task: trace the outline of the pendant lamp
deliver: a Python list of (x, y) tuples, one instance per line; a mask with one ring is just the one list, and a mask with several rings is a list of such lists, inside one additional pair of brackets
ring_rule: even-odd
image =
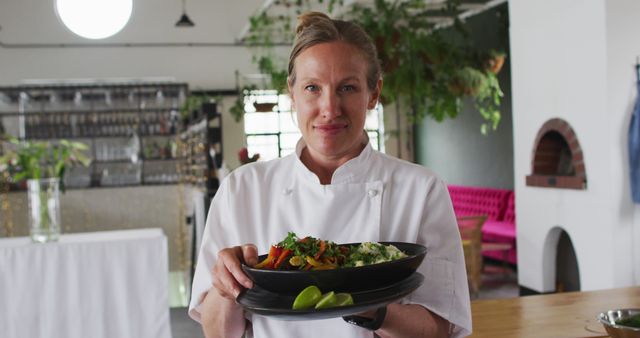
[(186, 0), (182, 0), (182, 5), (183, 13), (179, 20), (176, 22), (175, 26), (178, 27), (191, 27), (195, 26), (195, 25), (187, 15), (186, 12)]

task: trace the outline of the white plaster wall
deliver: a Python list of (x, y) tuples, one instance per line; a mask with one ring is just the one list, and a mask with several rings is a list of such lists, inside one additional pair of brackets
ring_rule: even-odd
[[(621, 165), (612, 163), (621, 159), (621, 122), (626, 112), (612, 110), (608, 99), (609, 83), (617, 80), (607, 73), (608, 50), (607, 45), (608, 32), (605, 0), (510, 0), (509, 5), (511, 26), (510, 33), (512, 64), (514, 152), (516, 203), (518, 222), (517, 237), (520, 284), (536, 291), (547, 292), (555, 290), (555, 266), (543, 265), (544, 250), (556, 250), (544, 245), (549, 232), (555, 226), (567, 231), (574, 245), (578, 259), (582, 290), (588, 290), (627, 285), (632, 281), (628, 262), (614, 263), (613, 253), (628, 254), (629, 245), (616, 243), (622, 237), (613, 233), (620, 228), (620, 201), (622, 193), (621, 174), (613, 169)], [(525, 176), (531, 173), (531, 156), (537, 132), (544, 122), (555, 117), (563, 118), (571, 124), (580, 142), (584, 154), (588, 183), (587, 190), (570, 190), (526, 187)], [(620, 15), (632, 18), (636, 12), (625, 9)], [(630, 31), (624, 40), (632, 44), (633, 36)]]

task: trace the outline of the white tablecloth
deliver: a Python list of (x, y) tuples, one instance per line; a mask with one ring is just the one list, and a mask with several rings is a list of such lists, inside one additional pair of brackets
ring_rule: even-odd
[(138, 229), (132, 230), (99, 232), (62, 235), (58, 243), (34, 244), (27, 237), (0, 239), (0, 338), (118, 338), (171, 337), (168, 295), (168, 257), (167, 240), (161, 229)]

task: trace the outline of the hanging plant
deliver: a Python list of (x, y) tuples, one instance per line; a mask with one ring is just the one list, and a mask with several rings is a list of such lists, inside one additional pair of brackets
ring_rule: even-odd
[(490, 50), (486, 59), (484, 65), (485, 70), (490, 72), (494, 74), (498, 74), (502, 68), (506, 58), (506, 53), (502, 52), (503, 51)]
[[(396, 103), (406, 114), (408, 122), (412, 124), (420, 122), (427, 115), (440, 122), (447, 118), (455, 118), (462, 110), (464, 97), (471, 97), (484, 120), (481, 130), (484, 134), (497, 127), (501, 117), (499, 106), (503, 95), (496, 77), (504, 61), (504, 53), (479, 50), (469, 45), (467, 33), (462, 22), (457, 18), (459, 0), (447, 0), (442, 8), (434, 10), (430, 4), (422, 0), (391, 1), (375, 0), (370, 5), (354, 4), (344, 12), (343, 19), (356, 22), (369, 34), (377, 48), (384, 75), (384, 84), (381, 98), (382, 104)], [(325, 6), (327, 13), (331, 13), (335, 6), (344, 4), (339, 0), (280, 0), (274, 2), (274, 6), (289, 14), (269, 15), (266, 11), (250, 18), (250, 31), (244, 42), (252, 50), (254, 62), (260, 71), (270, 76), (270, 88), (283, 92), (286, 90), (287, 60), (274, 52), (274, 46), (284, 44), (292, 44), (294, 33), (293, 23), (298, 15), (311, 9), (318, 10), (318, 6)], [(430, 20), (435, 12), (439, 15), (454, 18), (454, 24), (445, 37)]]
[(448, 86), (449, 90), (456, 96), (461, 96), (465, 95), (470, 96), (475, 96), (486, 87), (487, 83), (486, 75), (482, 72), (471, 67), (465, 67), (455, 71)]

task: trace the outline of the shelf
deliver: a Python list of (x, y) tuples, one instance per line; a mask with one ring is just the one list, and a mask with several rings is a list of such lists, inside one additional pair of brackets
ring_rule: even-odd
[(180, 108), (172, 107), (137, 108), (133, 107), (119, 108), (115, 107), (111, 108), (95, 108), (87, 107), (80, 109), (81, 108), (48, 110), (26, 111), (23, 113), (15, 111), (10, 111), (2, 112), (2, 117), (37, 117), (42, 116), (47, 117), (51, 117), (51, 115), (79, 115), (102, 114), (108, 113), (117, 115), (124, 114), (155, 113), (163, 112), (165, 113), (178, 110)]
[(144, 158), (141, 160), (148, 162), (168, 162), (185, 161), (188, 159), (184, 157), (177, 157), (175, 158)]

